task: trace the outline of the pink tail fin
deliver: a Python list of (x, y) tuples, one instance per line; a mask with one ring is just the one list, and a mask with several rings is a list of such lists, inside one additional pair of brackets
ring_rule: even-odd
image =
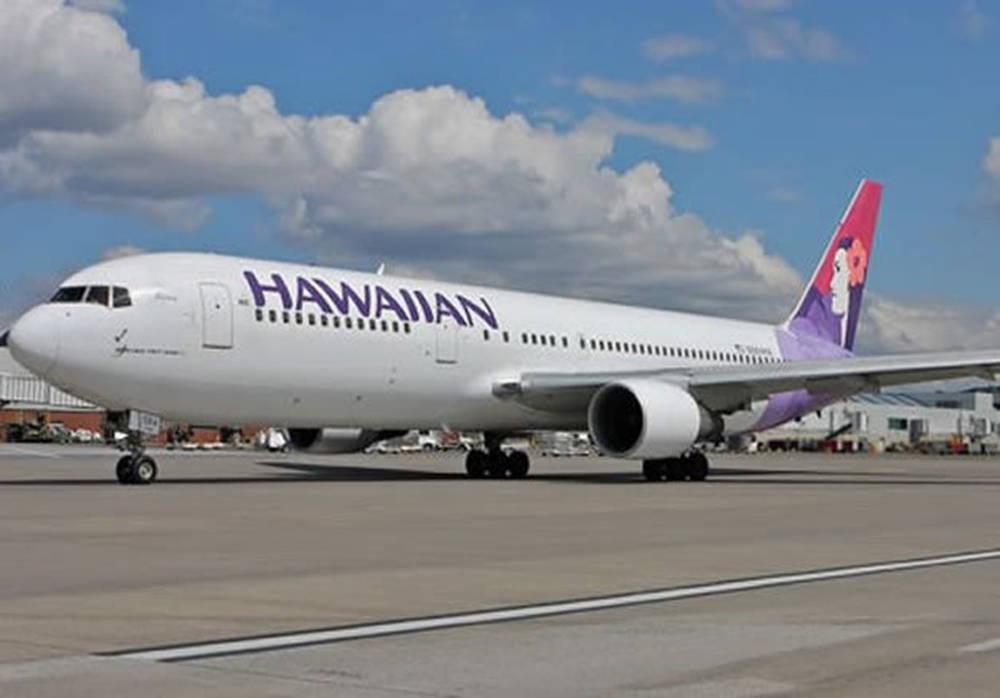
[(869, 267), (877, 217), (883, 185), (865, 178), (860, 184), (839, 223), (804, 293), (786, 324), (787, 329), (796, 334), (820, 337), (849, 350), (853, 348), (864, 287)]

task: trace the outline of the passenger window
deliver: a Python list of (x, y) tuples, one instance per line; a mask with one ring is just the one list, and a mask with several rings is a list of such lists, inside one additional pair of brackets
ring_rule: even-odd
[(533, 334), (531, 336), (531, 343), (534, 345), (538, 344), (537, 343), (537, 335)]
[[(568, 348), (568, 340), (565, 336), (563, 337), (562, 338), (562, 343), (564, 348)], [(582, 344), (582, 339), (581, 342)]]
[(404, 323), (403, 328), (404, 326), (404, 333), (409, 334), (411, 330), (411, 327), (409, 323)]
[(130, 307), (132, 304), (128, 289), (123, 287), (117, 286), (113, 287), (112, 300), (112, 304), (114, 308)]
[(108, 306), (109, 304), (109, 288), (106, 286), (91, 286), (88, 291), (85, 302), (89, 304), (94, 304)]
[(483, 337), (484, 341), (489, 341), (489, 330), (485, 329), (483, 331)]
[(383, 332), (387, 332), (389, 327), (388, 325), (388, 321), (386, 320), (381, 320), (381, 329)]
[(285, 324), (289, 324), (290, 320), (290, 313), (287, 311), (283, 311), (282, 314), (283, 323)]
[(310, 313), (308, 316), (308, 324), (311, 326), (315, 326), (316, 322), (316, 319), (314, 314)]
[(502, 335), (503, 337), (503, 341), (506, 343), (510, 342), (509, 341), (509, 335), (508, 331), (503, 331)]
[(521, 336), (522, 344), (527, 344), (528, 342), (527, 334), (523, 332)]
[(295, 318), (296, 324), (301, 325), (303, 322), (303, 317), (302, 313), (298, 312), (295, 314)]
[(255, 311), (255, 317), (256, 321), (260, 322), (263, 321), (264, 315), (263, 310), (259, 308), (258, 307)]
[(333, 327), (335, 328), (339, 328), (340, 326), (340, 317), (335, 315), (334, 317), (333, 315)]
[(397, 321), (393, 321), (392, 324), (392, 330), (395, 334), (399, 332), (399, 322)]
[(321, 325), (324, 327), (328, 327), (328, 317), (325, 315), (321, 315), (320, 318)]
[(272, 324), (273, 323), (277, 321), (277, 314), (275, 310), (271, 309), (268, 314), (269, 316), (269, 320)]
[(345, 328), (348, 329), (352, 329), (352, 318), (348, 317), (344, 319)]
[(72, 287), (65, 287), (58, 289), (50, 302), (55, 303), (78, 303), (82, 301), (86, 292), (86, 286), (74, 286)]
[(369, 323), (369, 329), (374, 332), (377, 328), (377, 324), (375, 320), (370, 318)]

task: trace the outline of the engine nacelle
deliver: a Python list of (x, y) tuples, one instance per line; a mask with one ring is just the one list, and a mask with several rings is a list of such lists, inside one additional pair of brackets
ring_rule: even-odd
[(686, 390), (674, 384), (648, 379), (630, 379), (605, 385), (592, 396), (588, 411), (588, 426), (593, 442), (605, 453), (622, 458), (643, 459), (667, 458), (680, 455), (700, 440), (721, 434), (721, 420), (698, 404)]
[(353, 453), (361, 451), (377, 441), (401, 435), (406, 432), (394, 431), (385, 431), (356, 428), (328, 428), (318, 429), (314, 428), (310, 429), (293, 428), (288, 430), (291, 444), (295, 450), (308, 453), (321, 454), (332, 454)]

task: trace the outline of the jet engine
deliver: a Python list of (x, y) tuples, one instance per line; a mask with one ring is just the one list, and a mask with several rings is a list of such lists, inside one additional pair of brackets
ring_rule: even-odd
[(357, 428), (314, 428), (309, 429), (297, 428), (288, 429), (291, 445), (295, 450), (308, 453), (319, 454), (335, 454), (359, 452), (375, 442), (404, 434), (406, 432), (400, 431), (374, 430)]
[(591, 398), (588, 411), (589, 432), (594, 442), (603, 452), (613, 456), (635, 459), (653, 459), (679, 456), (698, 441), (718, 436), (722, 429), (721, 419), (698, 404), (686, 390), (674, 384), (648, 379), (630, 379), (604, 385)]

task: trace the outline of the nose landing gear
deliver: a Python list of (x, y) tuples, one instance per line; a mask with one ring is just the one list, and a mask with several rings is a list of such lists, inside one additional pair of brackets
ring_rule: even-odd
[(154, 459), (145, 454), (140, 434), (134, 432), (130, 432), (127, 443), (128, 455), (123, 455), (116, 464), (116, 476), (120, 484), (148, 485), (155, 481), (158, 473), (158, 468)]

